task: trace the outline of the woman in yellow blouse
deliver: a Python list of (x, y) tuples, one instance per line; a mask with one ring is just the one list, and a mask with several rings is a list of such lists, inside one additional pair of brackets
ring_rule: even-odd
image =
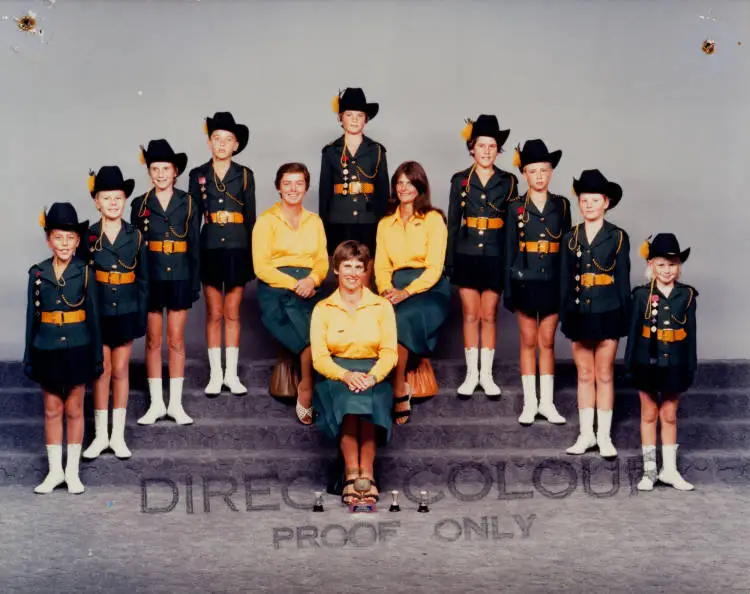
[(311, 326), (311, 343), (313, 366), (323, 379), (315, 385), (314, 398), (317, 426), (330, 438), (339, 438), (345, 465), (345, 478), (342, 502), (349, 505), (357, 503), (360, 498), (367, 502), (375, 502), (379, 498), (373, 472), (376, 442), (390, 440), (392, 422), (393, 388), (386, 378), (397, 362), (396, 320), (393, 308), (389, 301), (372, 293), (363, 283), (370, 264), (369, 248), (355, 241), (345, 241), (335, 249), (332, 260), (334, 271), (338, 279), (338, 289), (317, 304), (313, 310)]
[(419, 163), (411, 161), (400, 164), (392, 177), (391, 191), (386, 214), (378, 225), (376, 254), (374, 268), (378, 292), (394, 306), (398, 330), (398, 362), (394, 379), (396, 399), (396, 423), (401, 424), (408, 422), (411, 409), (411, 389), (406, 383), (405, 377), (410, 353), (419, 358), (428, 357), (435, 349), (438, 331), (447, 317), (450, 301), (450, 285), (443, 273), (447, 242), (447, 228), (444, 214), (431, 205), (429, 184), (425, 171)]
[(262, 322), (272, 335), (285, 347), (300, 358), (301, 380), (299, 384), (296, 411), (300, 422), (307, 425), (313, 423), (312, 396), (312, 362), (310, 350), (310, 321), (313, 308), (319, 299), (318, 288), (327, 275), (329, 267), (325, 232), (320, 216), (303, 208), (303, 200), (310, 184), (310, 174), (306, 166), (300, 163), (286, 163), (278, 169), (275, 181), (281, 200), (263, 213), (256, 221), (252, 237), (253, 264), (258, 281), (258, 296)]

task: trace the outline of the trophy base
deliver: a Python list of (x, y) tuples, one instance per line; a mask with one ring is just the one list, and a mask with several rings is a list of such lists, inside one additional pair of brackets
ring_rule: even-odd
[(361, 502), (349, 504), (349, 511), (352, 513), (373, 513), (377, 512), (375, 503), (368, 503), (359, 501)]

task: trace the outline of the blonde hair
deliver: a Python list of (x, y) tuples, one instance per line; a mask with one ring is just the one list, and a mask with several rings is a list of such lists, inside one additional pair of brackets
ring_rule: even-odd
[[(648, 260), (644, 275), (649, 282), (655, 281), (655, 276), (652, 265), (653, 260)], [(676, 261), (678, 267), (676, 276), (675, 281), (679, 280), (681, 276), (682, 272), (682, 263), (677, 259), (671, 259)]]

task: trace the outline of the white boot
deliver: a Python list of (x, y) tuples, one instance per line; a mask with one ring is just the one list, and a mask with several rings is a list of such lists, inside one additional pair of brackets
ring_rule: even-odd
[(81, 444), (67, 444), (67, 458), (65, 472), (65, 481), (67, 485), (69, 494), (80, 494), (84, 492), (85, 488), (79, 477), (79, 464), (81, 452)]
[(522, 375), (521, 377), (523, 392), (523, 408), (521, 414), (518, 418), (518, 422), (523, 425), (531, 425), (534, 421), (538, 410), (536, 388), (536, 375)]
[(464, 348), (465, 352), (466, 367), (467, 367), (465, 380), (457, 389), (457, 394), (464, 396), (471, 396), (474, 392), (479, 382), (479, 349), (475, 347)]
[(210, 376), (209, 381), (204, 391), (206, 395), (216, 395), (220, 393), (224, 379), (221, 363), (221, 347), (208, 348), (208, 356), (210, 368)]
[(612, 442), (610, 437), (613, 411), (609, 410), (597, 409), (597, 442), (599, 449), (600, 455), (605, 458), (612, 458), (617, 456), (617, 451)]
[(101, 455), (101, 453), (109, 447), (108, 430), (108, 409), (94, 410), (95, 432), (95, 437), (91, 444), (83, 453), (83, 457), (89, 459), (94, 459)]
[(126, 408), (117, 408), (113, 410), (113, 422), (112, 433), (110, 441), (110, 447), (117, 458), (124, 459), (130, 458), (132, 454), (125, 442), (124, 436), (126, 420)]
[(182, 391), (184, 378), (170, 378), (170, 398), (167, 410), (167, 415), (173, 418), (177, 424), (182, 425), (193, 424), (193, 419), (187, 415), (182, 406)]
[(641, 491), (652, 491), (657, 478), (656, 449), (656, 445), (648, 445), (642, 446), (643, 458), (643, 475), (636, 488)]
[(148, 378), (148, 382), (150, 397), (150, 406), (146, 414), (136, 422), (141, 425), (152, 425), (158, 420), (164, 418), (167, 413), (163, 397), (162, 377), (156, 378)]
[(677, 469), (676, 459), (678, 446), (677, 444), (662, 444), (662, 450), (663, 466), (661, 471), (658, 476), (658, 480), (679, 490), (684, 491), (689, 491), (694, 490), (694, 485), (686, 481), (680, 474)]
[(51, 493), (54, 489), (65, 481), (65, 476), (62, 464), (62, 445), (56, 444), (54, 445), (46, 445), (49, 469), (47, 475), (42, 483), (35, 488), (34, 492), (38, 494), (46, 494)]
[(487, 396), (497, 396), (501, 395), (501, 389), (495, 383), (492, 376), (492, 369), (495, 351), (494, 349), (482, 348), (480, 352), (481, 364), (479, 383)]
[(550, 374), (540, 375), (540, 401), (538, 410), (538, 414), (546, 418), (549, 423), (556, 424), (566, 424), (566, 419), (559, 414), (553, 402), (554, 379), (554, 375)]
[(584, 408), (579, 410), (579, 434), (575, 444), (566, 450), (567, 453), (577, 455), (584, 454), (587, 450), (597, 446), (597, 441), (593, 430), (594, 418), (594, 408)]
[(238, 395), (247, 394), (247, 389), (240, 381), (238, 374), (238, 369), (239, 347), (226, 347), (226, 370), (224, 376), (224, 385), (228, 387), (232, 394)]

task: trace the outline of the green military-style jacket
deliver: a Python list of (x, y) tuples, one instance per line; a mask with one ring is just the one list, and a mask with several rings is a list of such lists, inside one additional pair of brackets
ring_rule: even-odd
[[(102, 231), (102, 222), (97, 222), (89, 228), (89, 246), (94, 276), (99, 292), (101, 312), (103, 316), (115, 316), (135, 313), (139, 313), (141, 336), (145, 334), (148, 310), (148, 265), (145, 239), (140, 230), (124, 221), (113, 245)], [(135, 273), (135, 283), (117, 283), (117, 274)], [(116, 273), (104, 282), (96, 279), (96, 271), (107, 274)]]
[[(630, 246), (628, 234), (617, 226), (605, 220), (602, 227), (597, 233), (590, 245), (586, 236), (583, 223), (577, 225), (563, 236), (560, 279), (561, 305), (560, 318), (562, 322), (569, 313), (577, 311), (582, 314), (594, 314), (611, 312), (621, 309), (627, 317), (629, 312), (631, 287), (630, 282)], [(585, 285), (584, 275), (609, 276), (612, 284)]]
[[(390, 191), (390, 187), (385, 146), (363, 135), (361, 144), (353, 156), (347, 149), (344, 155), (344, 135), (322, 148), (322, 157), (319, 188), (319, 214), (326, 228), (331, 224), (377, 224), (385, 212)], [(374, 186), (372, 193), (365, 193), (357, 184), (370, 184)], [(346, 194), (335, 193), (335, 185), (345, 185)]]
[(187, 252), (179, 252), (167, 253), (148, 250), (148, 275), (150, 281), (190, 281), (194, 294), (194, 300), (199, 299), (200, 287), (200, 213), (195, 200), (184, 191), (175, 188), (165, 212), (152, 190), (134, 199), (131, 205), (131, 223), (142, 232), (147, 244), (154, 241), (163, 242), (187, 241)]
[[(94, 359), (94, 370), (98, 373), (102, 371), (103, 357), (100, 318), (99, 297), (92, 269), (81, 259), (73, 257), (64, 271), (60, 282), (56, 279), (51, 258), (29, 268), (26, 325), (26, 340), (24, 358), (24, 363), (27, 373), (31, 362), (31, 349), (47, 351), (55, 351), (91, 345)], [(42, 322), (42, 312), (72, 312), (84, 309), (86, 317), (82, 322), (59, 324)]]
[[(248, 168), (232, 161), (222, 181), (214, 172), (212, 160), (191, 170), (189, 177), (189, 194), (195, 198), (203, 223), (201, 234), (201, 249), (228, 249), (251, 250), (251, 237), (256, 218), (256, 203), (254, 173)], [(242, 214), (243, 223), (223, 222), (218, 214), (222, 211)], [(217, 219), (215, 223), (211, 217), (212, 213)]]
[[(451, 181), (448, 215), (448, 236), (446, 254), (446, 266), (449, 274), (453, 265), (453, 260), (456, 253), (477, 256), (487, 255), (500, 257), (502, 265), (505, 248), (505, 221), (508, 203), (516, 197), (518, 180), (515, 175), (494, 167), (494, 173), (484, 187), (473, 167), (453, 174)], [(481, 228), (485, 219), (493, 219), (503, 226), (495, 229)], [(468, 227), (466, 217), (481, 219), (480, 227)]]
[(665, 296), (655, 285), (652, 292), (649, 284), (636, 287), (632, 292), (632, 299), (630, 323), (625, 359), (626, 368), (631, 369), (635, 366), (681, 367), (688, 373), (695, 373), (697, 366), (697, 348), (696, 299), (699, 291), (688, 285), (676, 282), (669, 296)]
[[(505, 254), (505, 268), (506, 276), (504, 296), (507, 302), (511, 299), (512, 289), (511, 280), (524, 281), (555, 281), (559, 282), (563, 236), (571, 229), (571, 220), (570, 201), (565, 197), (549, 193), (541, 213), (526, 193), (515, 197), (509, 202), (506, 219), (505, 230), (506, 247)], [(526, 248), (533, 241), (535, 250)]]

